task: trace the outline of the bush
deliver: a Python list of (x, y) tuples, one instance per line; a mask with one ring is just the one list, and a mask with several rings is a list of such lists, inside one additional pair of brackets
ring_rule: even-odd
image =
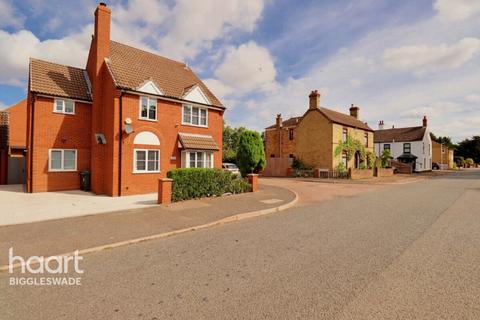
[(166, 177), (173, 179), (172, 194), (172, 202), (198, 198), (216, 196), (220, 196), (226, 193), (242, 193), (250, 190), (251, 186), (247, 182), (237, 175), (230, 172), (219, 169), (189, 168), (184, 168), (180, 169), (175, 169), (168, 172)]
[(257, 173), (264, 169), (266, 164), (263, 142), (262, 138), (258, 132), (246, 130), (247, 131), (242, 132), (239, 139), (239, 145), (237, 151), (237, 164), (243, 176), (250, 173)]
[(313, 168), (313, 166), (308, 165), (302, 162), (302, 161), (295, 158), (293, 161), (292, 166), (293, 169), (300, 170), (312, 170)]
[(340, 162), (342, 163), (339, 163), (336, 167), (336, 169), (337, 173), (341, 174), (345, 174), (347, 172), (347, 168), (345, 167), (344, 163)]

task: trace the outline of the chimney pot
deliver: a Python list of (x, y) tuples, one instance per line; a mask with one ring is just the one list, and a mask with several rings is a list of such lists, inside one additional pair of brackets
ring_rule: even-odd
[(277, 114), (276, 121), (276, 126), (277, 128), (281, 128), (283, 124), (282, 117), (281, 119), (281, 114)]
[(321, 94), (317, 91), (319, 90), (312, 90), (309, 96), (309, 110), (314, 110), (319, 108), (320, 106), (320, 98)]
[(379, 123), (378, 127), (379, 127), (380, 130), (383, 130), (384, 128), (384, 120), (380, 120)]
[(99, 5), (101, 6), (105, 6), (106, 7), (107, 6), (105, 2), (100, 2)]
[(355, 104), (351, 104), (351, 106), (349, 110), (350, 112), (350, 116), (355, 117), (353, 118), (359, 119), (359, 107), (354, 105)]
[(424, 116), (422, 121), (423, 127), (427, 127), (428, 121), (426, 116)]

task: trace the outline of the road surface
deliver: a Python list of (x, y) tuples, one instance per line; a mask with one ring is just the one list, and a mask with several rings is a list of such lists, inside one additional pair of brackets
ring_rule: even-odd
[(82, 277), (82, 285), (69, 287), (9, 286), (9, 273), (0, 273), (0, 319), (288, 319), (480, 319), (480, 171), (469, 170), (409, 184), (384, 187), (362, 193), (297, 207), (280, 213), (162, 239), (86, 255), (81, 265), (85, 271)]

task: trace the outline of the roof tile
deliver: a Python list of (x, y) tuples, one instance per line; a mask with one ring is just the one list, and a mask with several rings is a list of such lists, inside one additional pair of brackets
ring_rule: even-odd
[(425, 133), (426, 128), (421, 126), (419, 127), (395, 128), (390, 129), (376, 130), (374, 133), (374, 142), (376, 143), (397, 141), (398, 142), (419, 141), (423, 140)]

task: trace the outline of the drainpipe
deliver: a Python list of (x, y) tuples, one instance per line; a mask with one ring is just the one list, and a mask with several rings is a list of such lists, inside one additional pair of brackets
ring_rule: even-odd
[(119, 165), (118, 182), (118, 196), (121, 196), (122, 184), (122, 160), (123, 130), (123, 110), (122, 106), (123, 96), (124, 91), (122, 90), (120, 95), (119, 108), (119, 160), (118, 167)]
[(32, 94), (32, 98), (31, 119), (30, 143), (28, 152), (29, 162), (29, 175), (28, 179), (29, 187), (29, 193), (33, 193), (33, 148), (34, 142), (33, 144), (34, 132), (34, 110), (35, 106), (36, 94)]

